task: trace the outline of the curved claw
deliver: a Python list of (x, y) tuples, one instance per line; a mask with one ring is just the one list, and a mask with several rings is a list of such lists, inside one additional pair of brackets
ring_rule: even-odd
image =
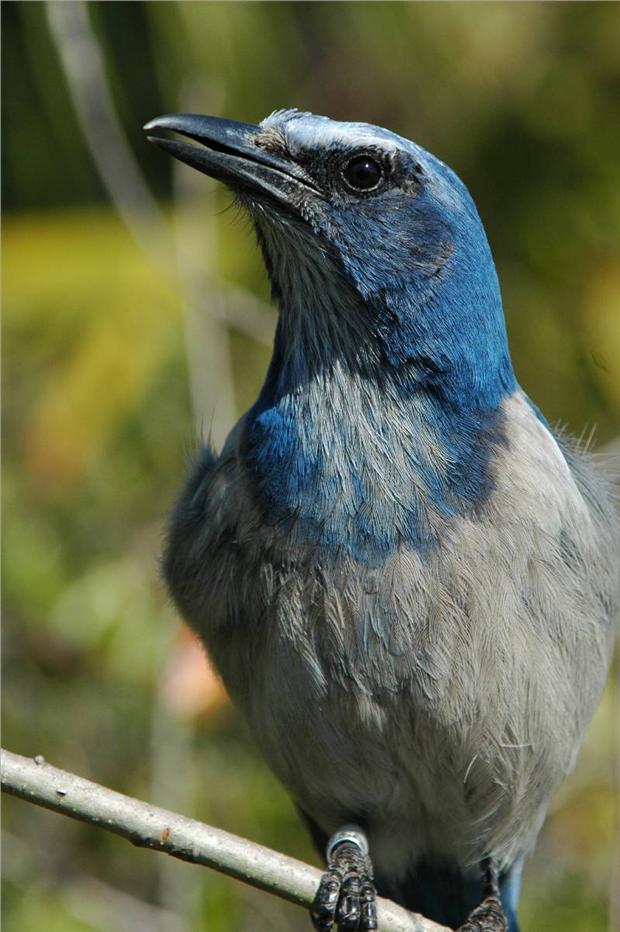
[(362, 912), (360, 926), (362, 930), (378, 930), (376, 898), (376, 891), (373, 883), (370, 881), (362, 885), (361, 900)]
[(335, 870), (328, 870), (322, 877), (311, 913), (311, 917), (314, 927), (320, 932), (329, 932), (333, 927), (340, 896), (342, 880)]
[(472, 911), (465, 924), (459, 927), (458, 932), (507, 932), (507, 924), (501, 903), (496, 897), (487, 897), (481, 904)]
[(357, 930), (359, 926), (361, 915), (361, 904), (360, 900), (361, 886), (361, 879), (358, 873), (349, 873), (345, 878), (342, 884), (337, 915), (339, 930)]

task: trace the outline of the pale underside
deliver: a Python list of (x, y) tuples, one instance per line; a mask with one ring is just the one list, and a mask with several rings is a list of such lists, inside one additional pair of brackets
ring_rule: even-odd
[[(562, 452), (520, 391), (504, 402), (508, 445), (494, 454), (491, 468), (494, 490), (472, 515), (452, 518), (429, 511), (439, 544), (424, 553), (401, 546), (380, 566), (362, 565), (349, 556), (293, 542), (289, 528), (266, 523), (237, 450), (241, 429), (233, 432), (219, 461), (189, 483), (195, 531), (172, 536), (167, 572), (176, 598), (189, 621), (201, 634), (232, 696), (248, 720), (265, 757), (296, 800), (328, 835), (346, 820), (364, 820), (377, 872), (395, 879), (420, 857), (437, 857), (467, 868), (488, 853), (507, 866), (533, 846), (552, 792), (572, 766), (586, 726), (600, 696), (609, 663), (618, 547), (604, 484), (585, 455)], [(397, 495), (398, 456), (378, 474), (373, 496)], [(329, 459), (334, 469), (346, 454), (331, 437)], [(184, 568), (182, 581), (174, 576), (176, 563)]]

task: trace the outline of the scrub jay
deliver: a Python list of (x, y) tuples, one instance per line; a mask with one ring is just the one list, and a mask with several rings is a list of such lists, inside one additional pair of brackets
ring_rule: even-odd
[(521, 865), (534, 844), (553, 793), (571, 767), (604, 685), (612, 648), (612, 622), (619, 591), (619, 526), (608, 485), (586, 453), (550, 427), (516, 381), (509, 353), (498, 280), (485, 232), (470, 194), (452, 170), (418, 145), (384, 129), (285, 109), (255, 125), (200, 115), (165, 115), (145, 128), (178, 132), (199, 145), (159, 137), (152, 140), (171, 155), (228, 185), (252, 218), (279, 313), (272, 360), (259, 398), (232, 430), (220, 454), (206, 447), (197, 458), (171, 519), (164, 571), (175, 603), (200, 636), (272, 768), (289, 790), (319, 845), (327, 845), (327, 870), (317, 895), (313, 918), (319, 929), (376, 929), (375, 890), (413, 910), (462, 929), (515, 929)]

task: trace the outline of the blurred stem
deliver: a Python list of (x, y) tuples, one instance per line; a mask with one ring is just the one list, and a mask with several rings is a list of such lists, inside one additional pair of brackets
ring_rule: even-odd
[(45, 4), (48, 23), (65, 73), (69, 93), (83, 134), (97, 169), (121, 217), (140, 246), (158, 267), (172, 267), (172, 259), (169, 234), (162, 212), (143, 179), (140, 169), (127, 142), (108, 87), (103, 57), (92, 29), (86, 4), (81, 0), (54, 0)]
[[(200, 436), (207, 435), (216, 449), (220, 448), (234, 420), (235, 410), (230, 344), (222, 287), (219, 281), (219, 247), (215, 214), (214, 183), (196, 172), (189, 172), (181, 163), (175, 162), (174, 171), (176, 254), (185, 315), (185, 334), (191, 394), (196, 427)], [(193, 87), (186, 86), (182, 92), (179, 105), (180, 112), (192, 112), (195, 100), (212, 101), (207, 111), (215, 114), (219, 108), (213, 103), (214, 94), (202, 87), (199, 92)]]
[[(270, 344), (275, 316), (256, 299), (235, 288), (227, 298), (226, 289), (219, 280), (217, 227), (213, 202), (213, 183), (175, 163), (173, 171), (176, 208), (176, 237), (173, 245), (165, 217), (149, 190), (127, 142), (109, 89), (101, 49), (92, 29), (86, 4), (81, 0), (56, 0), (45, 5), (49, 25), (65, 74), (69, 91), (80, 126), (98, 171), (118, 212), (135, 239), (156, 266), (174, 274), (175, 259), (183, 299), (186, 346), (194, 420), (199, 434), (206, 432), (217, 448), (222, 444), (235, 417), (233, 381), (228, 328), (229, 315), (235, 327), (252, 338)], [(199, 110), (212, 95), (195, 83), (187, 85), (181, 93), (180, 110), (191, 110), (196, 99)]]
[[(177, 809), (184, 811), (192, 811), (194, 807), (194, 792), (193, 727), (190, 721), (172, 720), (164, 700), (163, 687), (164, 679), (159, 676), (152, 705), (150, 744), (151, 768), (151, 794), (156, 803), (166, 800)], [(161, 932), (187, 932), (196, 925), (192, 920), (198, 913), (202, 882), (200, 873), (184, 871), (181, 864), (173, 863), (165, 859), (158, 866), (158, 902), (163, 908), (158, 917), (157, 929)], [(162, 613), (159, 629), (159, 669), (163, 669), (171, 652), (172, 640), (176, 632), (168, 617)]]
[[(320, 871), (299, 861), (247, 840), (180, 815), (121, 794), (50, 765), (41, 758), (29, 759), (2, 749), (1, 756), (2, 789), (10, 794), (78, 820), (86, 822), (130, 840), (134, 845), (163, 852), (181, 860), (210, 867), (306, 908), (312, 906), (321, 876)], [(381, 932), (450, 932), (446, 928), (383, 899), (378, 899)]]

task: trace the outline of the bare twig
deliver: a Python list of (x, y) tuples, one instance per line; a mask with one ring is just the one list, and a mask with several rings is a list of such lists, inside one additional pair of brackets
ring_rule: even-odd
[[(164, 852), (176, 858), (210, 867), (304, 907), (309, 908), (315, 896), (321, 875), (319, 870), (294, 859), (247, 840), (180, 815), (121, 794), (50, 765), (41, 758), (30, 759), (2, 750), (1, 755), (2, 789), (10, 794), (78, 820), (92, 824), (125, 838), (138, 846)], [(379, 919), (382, 932), (449, 932), (446, 928), (416, 914), (412, 914), (384, 899), (379, 899)]]

